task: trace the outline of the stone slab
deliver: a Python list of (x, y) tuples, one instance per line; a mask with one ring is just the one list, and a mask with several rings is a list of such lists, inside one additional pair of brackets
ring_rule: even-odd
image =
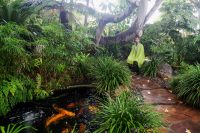
[(179, 101), (174, 94), (170, 93), (168, 90), (162, 89), (156, 89), (152, 90), (145, 90), (141, 91), (141, 93), (144, 99), (144, 102), (150, 104), (154, 104), (158, 105), (156, 104), (166, 105), (173, 104), (177, 104)]

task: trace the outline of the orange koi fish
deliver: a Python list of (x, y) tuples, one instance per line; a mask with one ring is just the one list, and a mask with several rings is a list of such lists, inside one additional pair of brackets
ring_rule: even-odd
[(63, 114), (67, 116), (68, 117), (75, 117), (75, 113), (69, 111), (62, 108), (60, 108), (56, 105), (54, 103), (53, 107), (55, 110), (61, 114)]
[(51, 124), (60, 120), (66, 117), (65, 114), (57, 114), (47, 119), (45, 126), (46, 127), (47, 127)]

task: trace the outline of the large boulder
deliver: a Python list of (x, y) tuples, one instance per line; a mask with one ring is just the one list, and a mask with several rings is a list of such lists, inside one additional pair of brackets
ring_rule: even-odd
[(173, 70), (171, 66), (172, 65), (167, 64), (169, 63), (165, 63), (160, 65), (159, 64), (158, 71), (158, 76), (163, 79), (170, 79), (171, 78), (173, 74)]

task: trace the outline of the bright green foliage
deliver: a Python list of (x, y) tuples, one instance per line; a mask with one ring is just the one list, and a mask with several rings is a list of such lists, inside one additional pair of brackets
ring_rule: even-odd
[(10, 21), (18, 23), (24, 23), (24, 22), (27, 18), (28, 17), (33, 13), (33, 9), (29, 9), (31, 8), (24, 10), (22, 10), (21, 6), (23, 1), (25, 0), (0, 0), (0, 22), (10, 22)]
[(160, 63), (160, 60), (155, 58), (152, 58), (151, 61), (146, 62), (142, 65), (141, 70), (141, 71), (144, 75), (145, 76), (156, 77), (158, 71), (158, 67)]
[(20, 102), (24, 102), (28, 100), (32, 100), (33, 98), (33, 88), (34, 82), (29, 79), (25, 79), (22, 77), (18, 79), (13, 77), (8, 78), (10, 79), (4, 80), (0, 83), (0, 115), (4, 115), (11, 110), (14, 105)]
[(36, 130), (30, 126), (26, 126), (15, 124), (10, 124), (6, 127), (2, 126), (0, 126), (0, 129), (1, 133), (20, 133), (24, 130), (26, 129), (30, 129), (30, 128), (34, 130)]
[(25, 76), (26, 70), (28, 68), (30, 61), (30, 56), (29, 52), (25, 49), (26, 45), (30, 43), (26, 40), (33, 38), (33, 37), (32, 33), (27, 30), (22, 26), (19, 26), (15, 24), (7, 23), (9, 24), (4, 25), (0, 25), (0, 57), (1, 55), (0, 62), (0, 74), (1, 72), (0, 79), (0, 115), (4, 115), (16, 104), (20, 102), (24, 102), (33, 98), (33, 94), (34, 82), (29, 77)]
[(191, 105), (196, 107), (200, 107), (200, 74), (200, 66), (199, 64), (195, 66), (191, 66), (188, 70), (187, 69), (184, 73), (180, 74), (172, 80), (171, 84), (173, 89), (174, 94), (175, 93), (181, 98), (185, 100), (185, 102)]
[[(64, 30), (63, 27), (57, 24), (50, 24), (46, 26), (41, 27), (41, 33), (27, 30), (27, 28), (13, 23), (9, 23), (5, 25), (0, 25), (0, 74), (1, 72), (0, 79), (0, 95), (1, 93), (0, 102), (0, 115), (4, 115), (16, 104), (20, 102), (24, 102), (28, 100), (46, 98), (53, 90), (63, 88), (69, 85), (74, 84), (78, 84), (84, 81), (86, 73), (84, 71), (84, 58), (88, 57), (90, 52), (94, 49), (94, 46), (88, 38), (88, 35), (81, 29), (77, 29), (74, 31), (69, 33)], [(81, 53), (83, 54), (76, 54)]]
[(134, 95), (130, 93), (122, 93), (120, 96), (115, 99), (113, 99), (109, 97), (107, 101), (101, 103), (99, 112), (97, 112), (96, 117), (93, 123), (99, 125), (99, 128), (94, 132), (97, 133), (101, 133), (105, 132), (112, 133), (131, 133), (133, 132), (144, 133), (148, 131), (154, 131), (156, 127), (161, 127), (162, 123), (160, 118), (161, 118), (159, 114), (153, 111), (153, 109), (147, 105), (142, 104), (140, 100)]
[[(194, 63), (198, 61), (199, 53), (197, 47), (197, 43), (194, 43), (195, 34), (198, 21), (194, 15), (195, 13), (195, 8), (193, 4), (186, 0), (166, 0), (162, 5), (161, 10), (160, 8), (162, 15), (161, 20), (153, 24), (146, 26), (144, 33), (142, 37), (142, 42), (144, 45), (146, 49), (145, 50), (147, 54), (148, 55), (152, 56), (152, 55), (161, 57), (164, 61), (169, 63), (173, 65), (174, 66), (179, 66), (182, 61), (184, 61), (188, 63)], [(190, 36), (188, 36), (192, 34), (194, 35)]]
[(198, 20), (196, 18), (194, 14), (195, 10), (195, 9), (194, 5), (186, 0), (166, 0), (163, 4), (160, 10), (163, 14), (162, 19), (165, 24), (165, 29), (173, 30), (178, 29), (183, 29), (189, 31), (193, 31), (193, 30), (197, 24)]
[(101, 57), (97, 58), (94, 58), (92, 61), (89, 72), (90, 76), (92, 76), (95, 80), (95, 84), (99, 93), (103, 93), (107, 92), (111, 93), (114, 90), (120, 85), (124, 84), (125, 85), (129, 85), (131, 80), (131, 74), (130, 70), (126, 66), (119, 62), (115, 60), (110, 57)]

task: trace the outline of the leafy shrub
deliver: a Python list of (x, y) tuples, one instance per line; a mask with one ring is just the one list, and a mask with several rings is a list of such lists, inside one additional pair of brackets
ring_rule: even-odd
[(191, 105), (196, 107), (200, 107), (200, 74), (200, 66), (199, 64), (195, 66), (191, 66), (188, 71), (187, 69), (184, 73), (183, 73), (174, 78), (171, 82), (171, 85), (173, 89), (173, 92), (177, 94), (178, 96), (179, 97), (185, 100), (185, 102)]
[[(91, 50), (91, 46), (93, 45), (88, 37), (84, 32), (79, 30), (68, 33), (65, 32), (60, 25), (56, 24), (50, 24), (47, 26), (41, 26), (41, 34), (29, 32), (25, 26), (18, 25), (14, 23), (8, 23), (4, 25), (0, 25), (0, 74), (0, 115), (4, 115), (11, 110), (14, 105), (20, 102), (24, 102), (28, 100), (46, 98), (53, 90), (63, 88), (69, 85), (74, 84), (80, 83), (87, 71), (83, 71), (88, 67), (84, 67), (84, 63)], [(82, 53), (83, 54), (75, 55), (78, 53)], [(78, 74), (77, 71), (82, 71)]]
[(200, 51), (200, 35), (196, 35), (198, 36), (189, 36), (189, 37), (184, 40), (186, 40), (185, 43), (186, 48), (185, 52), (185, 56), (184, 57), (186, 62), (192, 64), (199, 62), (198, 63), (200, 62), (200, 55), (199, 57)]
[(111, 93), (114, 90), (120, 85), (124, 84), (125, 85), (129, 85), (130, 83), (131, 78), (131, 74), (130, 70), (126, 66), (121, 63), (114, 60), (110, 57), (100, 57), (96, 58), (93, 58), (91, 62), (92, 65), (90, 66), (89, 75), (93, 77), (95, 80), (95, 84), (99, 93), (103, 93), (107, 92)]
[(1, 133), (21, 133), (23, 130), (31, 128), (31, 129), (36, 130), (30, 126), (26, 126), (15, 124), (10, 124), (6, 127), (4, 126), (0, 126), (0, 129)]
[(29, 79), (25, 79), (21, 78), (22, 79), (18, 79), (15, 77), (11, 77), (6, 80), (3, 80), (0, 84), (0, 115), (5, 115), (11, 110), (13, 106), (20, 102), (24, 102), (28, 100), (32, 100), (33, 98), (33, 85), (34, 85), (33, 81)]
[(158, 66), (160, 62), (159, 59), (153, 58), (152, 57), (151, 61), (146, 62), (142, 65), (141, 70), (141, 71), (145, 76), (156, 77), (158, 70)]
[(146, 105), (143, 105), (139, 99), (134, 95), (130, 93), (122, 93), (120, 96), (115, 99), (113, 99), (109, 97), (107, 101), (101, 103), (100, 107), (100, 111), (98, 112), (97, 113), (93, 124), (99, 125), (99, 128), (94, 132), (97, 133), (101, 133), (105, 132), (114, 133), (124, 133), (141, 132), (143, 133), (148, 131), (149, 130), (154, 131), (154, 128), (159, 127), (162, 125), (161, 119), (160, 115), (155, 112), (153, 112), (152, 108)]

